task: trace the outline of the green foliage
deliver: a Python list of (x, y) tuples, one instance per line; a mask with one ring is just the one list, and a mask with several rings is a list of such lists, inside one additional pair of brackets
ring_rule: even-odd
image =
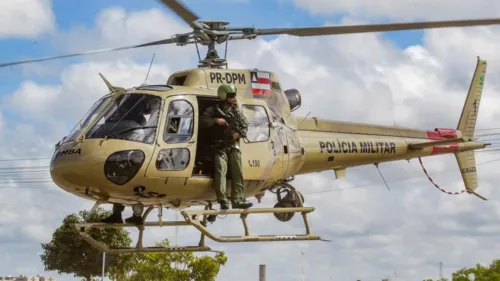
[[(96, 276), (100, 276), (102, 268), (102, 253), (93, 247), (80, 236), (74, 227), (74, 223), (83, 223), (96, 222), (112, 213), (99, 208), (94, 212), (82, 211), (78, 214), (71, 214), (65, 217), (62, 224), (54, 233), (51, 241), (46, 244), (42, 244), (43, 253), (40, 258), (44, 264), (46, 270), (56, 271), (60, 273), (72, 274), (85, 280), (91, 280)], [(127, 231), (119, 228), (93, 228), (88, 232), (92, 237), (98, 241), (110, 247), (130, 247), (132, 242)], [(119, 266), (122, 261), (122, 258), (106, 255), (106, 268)]]
[[(451, 281), (500, 281), (500, 260), (494, 260), (488, 267), (478, 264), (474, 267), (468, 268), (463, 268), (453, 273)], [(449, 281), (445, 278), (443, 278), (435, 281)], [(434, 281), (431, 279), (426, 279), (422, 281)]]
[(494, 260), (488, 268), (477, 263), (475, 267), (468, 268), (464, 268), (452, 274), (452, 281), (500, 281), (500, 260)]
[[(205, 255), (196, 257), (193, 252), (174, 252), (172, 253), (139, 253), (115, 255), (106, 254), (105, 265), (106, 275), (113, 280), (128, 281), (140, 281), (144, 280), (153, 281), (214, 281), (220, 270), (221, 266), (226, 264), (227, 258), (224, 253), (218, 253), (213, 257)], [(82, 211), (77, 214), (70, 214), (64, 219), (62, 224), (53, 234), (52, 240), (46, 244), (42, 244), (43, 253), (41, 258), (46, 270), (66, 274), (70, 274), (88, 281), (100, 279), (102, 268), (102, 253), (93, 247), (80, 236), (74, 227), (74, 223), (85, 223), (96, 222), (112, 213), (99, 208), (91, 214), (87, 211)], [(89, 234), (96, 240), (112, 248), (133, 247), (129, 234), (126, 230), (119, 228), (94, 228), (89, 230)], [(155, 246), (169, 246), (169, 241), (165, 240)]]
[[(124, 268), (127, 270), (123, 270), (124, 274), (119, 274), (115, 275), (116, 280), (127, 281), (141, 281), (145, 280), (152, 281), (214, 281), (220, 270), (221, 266), (226, 264), (227, 258), (223, 252), (219, 252), (213, 257), (206, 255), (196, 256), (191, 252), (173, 252), (169, 253), (138, 253), (128, 255), (130, 258)], [(165, 240), (155, 245), (161, 247), (169, 246), (169, 241)]]

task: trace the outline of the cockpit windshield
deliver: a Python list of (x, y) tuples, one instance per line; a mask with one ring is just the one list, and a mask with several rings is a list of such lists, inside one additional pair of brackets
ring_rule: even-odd
[(64, 142), (69, 141), (74, 141), (78, 135), (80, 135), (81, 132), (83, 128), (87, 127), (88, 125), (100, 112), (108, 103), (112, 98), (111, 95), (106, 95), (99, 100), (95, 103), (94, 104), (86, 114), (72, 130), (64, 140)]
[(161, 105), (161, 98), (157, 96), (145, 94), (126, 94), (117, 98), (97, 122), (85, 135), (86, 139), (104, 138), (113, 139), (121, 139), (146, 143), (150, 144), (154, 141), (156, 133)]

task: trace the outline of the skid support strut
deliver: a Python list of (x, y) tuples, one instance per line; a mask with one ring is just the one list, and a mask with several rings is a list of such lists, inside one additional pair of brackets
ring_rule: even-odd
[[(183, 221), (172, 221), (162, 222), (160, 214), (158, 222), (146, 222), (142, 225), (128, 224), (116, 224), (96, 223), (76, 224), (75, 227), (83, 239), (100, 251), (113, 254), (124, 253), (151, 252), (202, 252), (207, 251), (218, 252), (213, 250), (205, 245), (205, 236), (217, 242), (253, 242), (276, 241), (295, 241), (314, 240), (329, 241), (323, 239), (319, 236), (312, 234), (310, 228), (307, 218), (307, 214), (316, 210), (312, 207), (303, 207), (303, 201), (300, 194), (293, 187), (285, 183), (283, 185), (290, 189), (293, 193), (297, 195), (298, 200), (294, 203), (294, 207), (284, 207), (222, 210), (210, 210), (210, 206), (206, 206), (205, 210), (184, 210), (180, 212), (184, 219)], [(305, 230), (305, 234), (288, 235), (252, 235), (246, 219), (249, 214), (263, 214), (267, 213), (272, 213), (276, 216), (286, 216), (290, 218), (296, 213), (302, 213)], [(193, 226), (200, 232), (201, 236), (197, 246), (179, 246), (157, 247), (143, 247), (142, 241), (145, 227), (151, 227), (154, 226)], [(105, 227), (137, 227), (139, 231), (138, 241), (135, 248), (110, 248), (95, 239), (90, 235), (89, 230), (93, 228), (102, 228)], [(219, 236), (209, 231), (207, 227), (207, 220), (218, 215), (234, 215), (239, 214), (243, 224), (244, 231), (244, 235), (240, 236)], [(156, 207), (150, 206), (143, 215), (143, 221), (146, 221), (146, 216)]]
[[(146, 222), (141, 225), (127, 223), (121, 224), (95, 223), (74, 224), (75, 227), (84, 240), (85, 240), (91, 245), (100, 251), (112, 254), (128, 253), (151, 252), (200, 252), (213, 251), (205, 245), (204, 233), (203, 233), (197, 246), (187, 246), (149, 247), (143, 247), (143, 233), (146, 227), (161, 226), (159, 227), (168, 226), (188, 226), (193, 224), (186, 221), (168, 221), (166, 222), (162, 221), (161, 213), (161, 208), (160, 206), (159, 219), (157, 222)], [(105, 228), (107, 227), (117, 228), (130, 227), (137, 227), (139, 230), (138, 240), (135, 248), (110, 248), (101, 242), (98, 241), (91, 236), (89, 232), (91, 228)], [(156, 207), (150, 206), (143, 215), (143, 221), (145, 221), (150, 212)], [(206, 226), (206, 215), (201, 224)]]

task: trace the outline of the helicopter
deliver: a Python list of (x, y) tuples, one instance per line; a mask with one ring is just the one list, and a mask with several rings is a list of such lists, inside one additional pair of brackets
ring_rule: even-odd
[[(143, 84), (127, 89), (114, 85), (99, 73), (110, 92), (97, 101), (69, 133), (57, 143), (50, 164), (50, 172), (53, 182), (62, 189), (72, 194), (96, 202), (92, 210), (103, 204), (120, 204), (133, 207), (133, 213), (143, 218), (143, 224), (123, 223), (119, 224), (99, 223), (76, 224), (75, 228), (85, 240), (100, 251), (114, 254), (136, 252), (213, 251), (205, 242), (206, 237), (221, 243), (242, 242), (326, 240), (312, 232), (307, 217), (316, 208), (304, 206), (304, 195), (291, 184), (295, 176), (334, 170), (336, 180), (345, 177), (348, 168), (416, 158), (450, 154), (455, 156), (467, 193), (486, 199), (476, 192), (478, 182), (474, 150), (482, 149), (491, 144), (477, 141), (474, 132), (488, 63), (478, 57), (468, 93), (456, 128), (438, 128), (427, 130), (320, 119), (313, 117), (297, 117), (292, 113), (302, 105), (302, 93), (294, 88), (284, 90), (276, 73), (260, 69), (231, 69), (225, 57), (220, 58), (215, 46), (233, 40), (252, 40), (259, 36), (284, 34), (303, 37), (435, 28), (476, 26), (499, 24), (500, 19), (493, 19), (318, 27), (257, 29), (253, 27), (229, 27), (226, 21), (203, 21), (184, 5), (175, 0), (160, 0), (164, 5), (173, 11), (192, 28), (192, 32), (174, 35), (170, 38), (138, 45), (0, 64), (3, 67), (27, 63), (158, 45), (173, 44), (180, 46), (196, 44), (199, 61), (198, 67), (174, 72), (164, 84), (153, 85)], [(249, 122), (247, 138), (240, 142), (246, 198), (255, 197), (260, 202), (267, 191), (277, 194), (277, 202), (273, 208), (261, 208), (217, 210), (212, 207), (217, 202), (213, 182), (213, 161), (205, 140), (211, 131), (200, 128), (199, 117), (206, 108), (217, 102), (217, 88), (223, 83), (232, 84), (237, 88), (237, 104)], [(144, 247), (142, 241), (145, 228), (155, 226), (191, 226), (199, 230), (201, 236), (198, 245), (191, 246)], [(303, 216), (305, 235), (253, 235), (246, 221), (247, 215), (271, 213), (280, 221), (289, 222), (297, 212)], [(137, 246), (128, 248), (112, 248), (97, 241), (89, 234), (89, 230), (97, 227), (139, 227)], [(240, 215), (244, 229), (243, 236), (219, 236), (209, 231), (206, 223), (213, 222), (221, 214)], [(178, 210), (184, 219), (177, 221), (161, 221), (162, 208)], [(159, 221), (146, 221), (147, 215), (158, 207)], [(208, 46), (206, 57), (201, 60), (198, 45)], [(133, 121), (120, 119), (124, 112), (137, 116)], [(227, 180), (227, 190), (231, 192), (230, 175)], [(204, 210), (188, 209), (200, 205)]]

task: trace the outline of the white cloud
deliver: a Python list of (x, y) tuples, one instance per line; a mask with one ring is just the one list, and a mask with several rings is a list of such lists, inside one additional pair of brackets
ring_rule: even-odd
[[(124, 58), (110, 62), (92, 62), (72, 65), (66, 69), (65, 68), (61, 74), (62, 85), (40, 85), (30, 81), (25, 81), (7, 100), (4, 106), (13, 109), (17, 112), (29, 117), (44, 121), (57, 120), (57, 116), (66, 116), (69, 124), (74, 124), (92, 105), (95, 101), (109, 92), (104, 82), (99, 75), (101, 72), (111, 84), (126, 88), (142, 84), (145, 80), (147, 72), (149, 68), (149, 64), (138, 64), (128, 59)], [(147, 83), (165, 83), (167, 74), (171, 68), (164, 64), (155, 64), (148, 79)]]
[[(488, 262), (495, 257), (495, 224), (500, 215), (500, 204), (495, 200), (500, 194), (494, 187), (500, 179), (491, 164), (479, 165), (480, 192), (493, 200), (485, 202), (471, 195), (450, 196), (437, 191), (426, 178), (416, 160), (402, 162), (381, 164), (380, 168), (390, 187), (388, 191), (374, 166), (348, 170), (346, 179), (335, 180), (332, 172), (298, 177), (294, 183), (306, 196), (306, 204), (318, 208), (310, 217), (312, 231), (333, 242), (218, 244), (208, 240), (212, 248), (226, 250), (229, 255), (229, 263), (220, 273), (220, 280), (233, 280), (241, 277), (241, 272), (256, 272), (246, 280), (256, 280), (259, 263), (267, 263), (268, 279), (299, 280), (300, 251), (305, 252), (306, 278), (317, 280), (330, 276), (345, 280), (380, 279), (397, 271), (396, 280), (421, 280), (426, 276), (436, 276), (438, 261), (444, 262), (447, 275), (460, 267), (472, 265), (479, 261)], [(231, 43), (228, 53), (231, 67), (247, 67), (273, 70), (279, 75), (283, 89), (295, 87), (301, 91), (304, 103), (298, 114), (303, 116), (312, 110), (311, 116), (340, 120), (409, 126), (431, 129), (435, 127), (456, 127), (478, 53), (490, 63), (477, 127), (488, 128), (495, 127), (496, 116), (491, 112), (499, 102), (498, 83), (500, 56), (493, 46), (500, 33), (497, 29), (458, 29), (425, 32), (425, 44), (401, 51), (377, 35), (357, 35), (300, 39), (286, 35), (269, 42), (258, 40)], [(5, 101), (30, 120), (38, 119), (53, 125), (64, 116), (72, 125), (106, 89), (97, 72), (102, 72), (112, 84), (130, 86), (142, 83), (148, 68), (150, 49), (88, 58), (85, 62), (67, 67), (61, 72), (61, 85), (47, 85), (27, 81)], [(55, 229), (67, 213), (90, 207), (91, 203), (60, 192), (34, 188), (22, 190), (9, 189), (0, 196), (8, 215), (0, 220), (24, 241), (39, 243), (31, 233), (47, 228)], [(129, 13), (116, 8), (102, 12), (93, 30), (73, 30), (66, 38), (77, 38), (77, 32), (83, 32), (76, 44), (118, 46), (162, 39), (172, 33), (142, 23), (145, 19), (154, 18), (157, 24), (170, 24), (181, 31), (182, 25), (156, 10)], [(150, 83), (163, 83), (172, 71), (193, 67), (194, 47), (189, 49), (172, 46), (159, 51), (150, 77)], [(8, 134), (20, 136), (4, 144), (9, 150), (36, 147), (39, 154), (51, 152), (50, 148), (60, 137), (61, 128), (55, 128), (36, 139), (29, 138), (41, 130), (27, 124), (14, 129), (10, 124)], [(439, 185), (453, 191), (461, 189), (460, 175), (453, 157), (433, 157), (424, 159), (425, 166)], [(259, 233), (297, 231), (302, 219), (297, 215), (290, 224), (280, 223), (270, 214), (268, 219), (250, 218), (252, 230)], [(243, 233), (238, 217), (227, 217), (208, 227), (215, 232), (225, 235)], [(159, 228), (146, 237), (149, 244), (174, 235), (173, 229)], [(197, 242), (194, 229), (179, 228), (180, 242)], [(38, 206), (36, 217), (22, 205), (16, 206), (10, 200), (15, 195), (26, 199), (23, 203)], [(9, 251), (10, 257), (0, 256), (0, 272), (5, 261), (18, 261), (21, 254)], [(0, 231), (0, 241), (13, 241), (16, 237)], [(499, 158), (477, 153), (477, 162)], [(27, 228), (16, 222), (29, 219), (35, 224)], [(320, 193), (319, 192), (372, 184), (367, 187)], [(43, 270), (36, 256), (29, 261)], [(33, 255), (40, 250), (37, 245), (29, 249)], [(274, 197), (262, 202), (272, 206)], [(65, 202), (53, 205), (43, 202)], [(290, 264), (295, 270), (286, 270)], [(149, 218), (157, 217), (154, 211)]]
[(33, 38), (46, 33), (54, 31), (55, 27), (55, 17), (52, 11), (52, 0), (6, 0), (4, 1), (0, 1), (0, 37), (20, 37)]
[(500, 4), (496, 1), (490, 0), (477, 1), (469, 0), (452, 1), (442, 0), (415, 0), (402, 2), (393, 0), (367, 1), (357, 0), (342, 0), (338, 1), (322, 0), (289, 0), (298, 6), (316, 15), (348, 14), (352, 16), (361, 17), (377, 17), (394, 19), (399, 20), (430, 19), (435, 20), (453, 20), (466, 18), (491, 17), (495, 17), (499, 15)]

